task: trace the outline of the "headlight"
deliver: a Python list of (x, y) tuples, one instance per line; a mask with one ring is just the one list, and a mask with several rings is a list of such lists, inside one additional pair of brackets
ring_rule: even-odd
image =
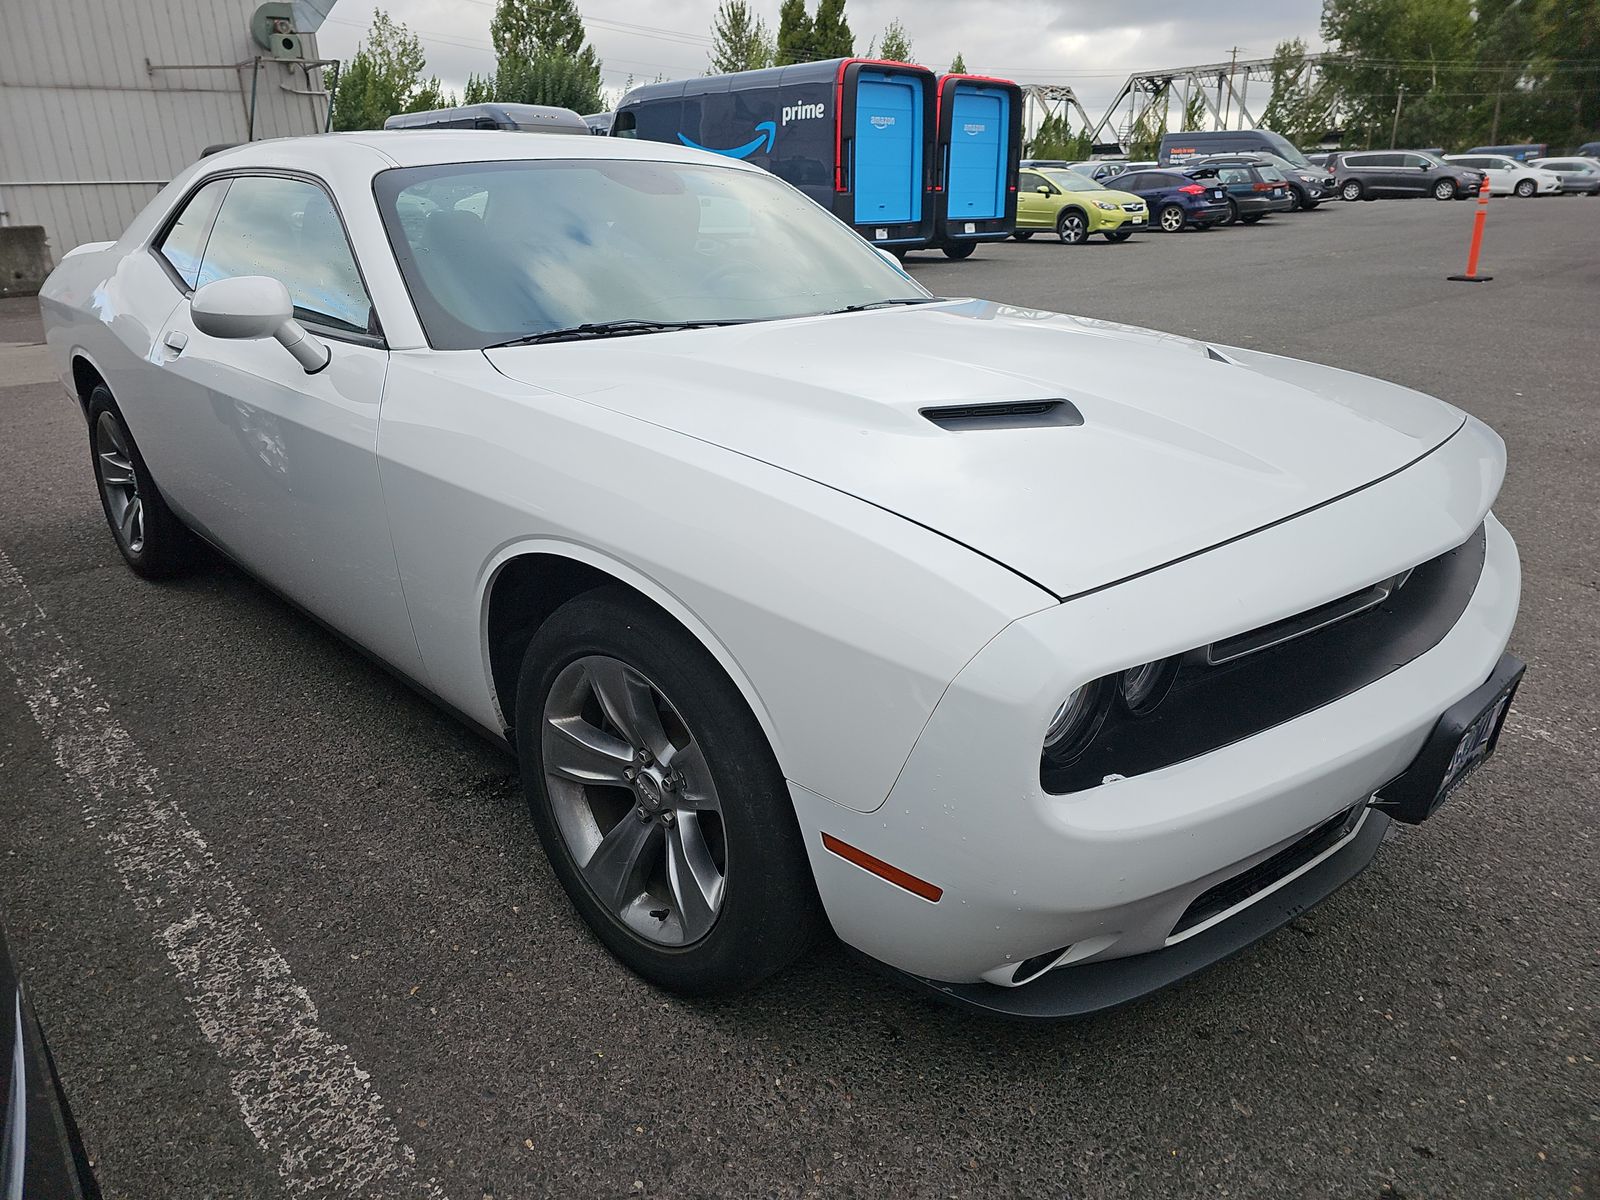
[(1178, 660), (1173, 658), (1142, 664), (1122, 672), (1118, 681), (1118, 693), (1123, 706), (1134, 715), (1144, 715), (1160, 704), (1170, 689), (1177, 671)]
[(1076, 759), (1093, 739), (1105, 717), (1105, 680), (1096, 680), (1077, 689), (1067, 696), (1058, 707), (1047, 728), (1044, 741), (1044, 755), (1053, 762), (1064, 765)]
[(1114, 203), (1100, 200), (1095, 200), (1095, 206), (1103, 210), (1114, 212), (1118, 210), (1118, 205)]

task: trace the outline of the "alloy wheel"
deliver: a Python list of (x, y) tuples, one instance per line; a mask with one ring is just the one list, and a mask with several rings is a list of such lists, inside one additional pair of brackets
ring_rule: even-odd
[(1185, 222), (1185, 218), (1181, 209), (1176, 206), (1169, 206), (1160, 213), (1160, 224), (1163, 231), (1174, 233), (1181, 230)]
[(686, 947), (708, 935), (722, 908), (728, 863), (721, 807), (713, 777), (696, 738), (666, 694), (642, 673), (617, 658), (592, 654), (569, 663), (558, 675), (548, 693), (540, 726), (545, 786), (560, 833), (589, 889), (618, 922), (646, 941), (665, 947)]
[(1362, 199), (1362, 190), (1361, 186), (1357, 181), (1346, 182), (1341, 191), (1342, 198), (1346, 201), (1354, 201)]
[(129, 450), (127, 438), (119, 423), (110, 412), (101, 412), (95, 427), (95, 453), (97, 458), (99, 482), (107, 510), (118, 535), (130, 553), (136, 555), (142, 552), (145, 542), (144, 504), (139, 492), (138, 480)]
[(1063, 243), (1073, 245), (1080, 244), (1087, 240), (1087, 228), (1085, 219), (1081, 214), (1074, 212), (1068, 212), (1061, 217), (1058, 229), (1059, 238)]
[(1515, 190), (1518, 196), (1525, 198), (1534, 196), (1537, 189), (1536, 185), (1533, 180), (1524, 179), (1517, 184)]
[(1434, 191), (1435, 198), (1442, 201), (1454, 199), (1456, 191), (1455, 184), (1449, 180), (1442, 180), (1436, 184)]

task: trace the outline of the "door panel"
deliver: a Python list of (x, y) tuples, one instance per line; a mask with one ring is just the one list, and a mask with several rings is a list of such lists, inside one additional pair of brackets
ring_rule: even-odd
[(389, 358), (386, 348), (358, 343), (372, 325), (370, 301), (336, 209), (321, 185), (303, 178), (242, 175), (235, 177), (213, 222), (196, 275), (199, 284), (257, 274), (281, 280), (289, 291), (298, 318), (330, 348), (329, 365), (311, 376), (274, 339), (218, 339), (196, 329), (189, 298), (176, 306), (151, 354), (161, 378), (167, 445), (176, 464), (182, 515), (276, 589), (418, 680), (424, 676), (401, 589), (380, 484), (376, 450), (378, 418)]
[(953, 102), (947, 186), (947, 211), (950, 219), (991, 219), (1002, 217), (1005, 211), (1008, 146), (1006, 135), (1009, 128), (1009, 97), (1003, 92), (957, 85)]
[(860, 224), (887, 224), (919, 221), (922, 213), (922, 105), (920, 78), (863, 71), (858, 75), (854, 148), (855, 223)]

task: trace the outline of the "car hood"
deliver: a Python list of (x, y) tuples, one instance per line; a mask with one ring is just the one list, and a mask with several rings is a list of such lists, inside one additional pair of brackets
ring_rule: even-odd
[(1108, 186), (1103, 191), (1092, 193), (1092, 198), (1107, 200), (1119, 204), (1134, 203), (1143, 204), (1145, 200), (1141, 196), (1128, 192), (1119, 190)]
[[(954, 302), (691, 331), (487, 350), (492, 365), (513, 380), (574, 397), (755, 458), (906, 517), (1000, 562), (1062, 598), (1091, 590), (1270, 525), (1394, 473), (1448, 439), (1465, 418), (1440, 401), (1380, 380), (1246, 350), (1215, 351), (1189, 338), (982, 301)], [(1065, 398), (1082, 414), (1082, 424), (955, 430), (931, 423), (923, 407)]]

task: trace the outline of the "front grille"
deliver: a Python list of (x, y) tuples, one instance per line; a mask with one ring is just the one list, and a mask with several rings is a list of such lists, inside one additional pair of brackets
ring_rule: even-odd
[(1277, 853), (1203, 892), (1184, 912), (1168, 937), (1176, 936), (1240, 904), (1275, 884), (1338, 843), (1353, 830), (1365, 806), (1364, 802), (1326, 820)]
[(1122, 206), (1125, 212), (1135, 213), (1143, 211), (1145, 207), (1142, 203), (1126, 203)]

